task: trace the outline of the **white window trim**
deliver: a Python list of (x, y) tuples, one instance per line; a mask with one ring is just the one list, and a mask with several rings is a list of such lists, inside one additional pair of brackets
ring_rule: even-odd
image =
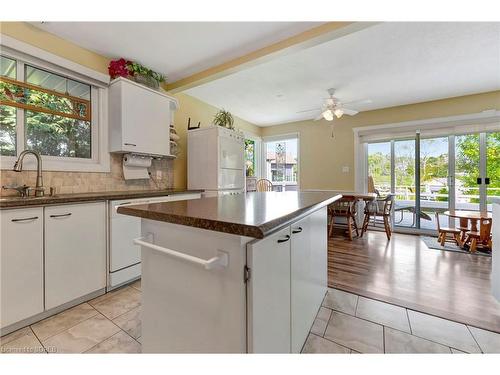
[[(295, 139), (297, 140), (297, 155), (298, 159), (297, 168), (297, 173), (298, 177), (296, 187), (297, 185), (297, 190), (300, 190), (301, 180), (301, 165), (300, 142), (300, 132), (289, 133), (269, 136), (262, 137), (261, 158), (261, 169), (263, 178), (268, 178), (265, 174), (266, 168), (266, 149), (265, 142), (272, 142), (284, 140)], [(285, 181), (284, 185), (291, 185), (291, 183), (286, 183)]]
[[(110, 172), (110, 156), (108, 150), (108, 91), (107, 84), (110, 78), (103, 74), (92, 70), (70, 61), (9, 37), (5, 41), (2, 33), (1, 53), (18, 61), (18, 72), (19, 70), (19, 61), (91, 85), (91, 98), (98, 98), (92, 101), (91, 142), (92, 157), (88, 159), (81, 158), (59, 157), (42, 155), (43, 171), (105, 172)], [(22, 116), (18, 115), (16, 127), (18, 133), (16, 148), (17, 156), (24, 148), (24, 123)], [(17, 157), (1, 156), (0, 161), (0, 169), (12, 169)], [(23, 164), (24, 170), (36, 170), (36, 165), (34, 158), (29, 157)], [(45, 60), (27, 53), (39, 53)], [(13, 44), (22, 50), (13, 50)]]
[(462, 134), (493, 131), (500, 131), (500, 111), (492, 109), (480, 112), (462, 115), (433, 118), (419, 120), (360, 127), (353, 128), (354, 136), (354, 154), (355, 176), (355, 191), (363, 192), (367, 192), (367, 164), (366, 159), (368, 142), (386, 141), (396, 137), (414, 136), (418, 130), (423, 137), (434, 136), (441, 136), (453, 134)]
[(255, 158), (255, 173), (254, 177), (258, 179), (262, 178), (262, 167), (261, 169), (262, 163), (261, 159), (262, 157), (262, 138), (253, 133), (245, 131), (243, 131), (244, 137), (246, 139), (254, 140), (255, 144), (254, 154)]

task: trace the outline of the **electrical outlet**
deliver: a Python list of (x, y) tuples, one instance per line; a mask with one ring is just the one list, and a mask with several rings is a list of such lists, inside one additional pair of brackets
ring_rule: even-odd
[(161, 170), (157, 170), (156, 173), (156, 178), (158, 179), (162, 179), (163, 174)]
[(342, 168), (342, 172), (345, 173), (349, 173), (349, 167), (347, 166), (343, 166)]

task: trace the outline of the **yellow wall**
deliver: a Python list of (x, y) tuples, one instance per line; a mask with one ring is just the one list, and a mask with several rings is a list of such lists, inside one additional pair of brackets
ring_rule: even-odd
[[(180, 110), (175, 113), (175, 123), (177, 132), (181, 139), (179, 142), (180, 152), (174, 163), (174, 184), (176, 188), (183, 188), (187, 186), (187, 158), (186, 153), (187, 127), (187, 123), (189, 116), (191, 119), (191, 125), (196, 126), (200, 121), (202, 127), (209, 126), (214, 116), (218, 109), (189, 95), (180, 93), (180, 94), (173, 95), (179, 100)], [(239, 118), (234, 117), (234, 125), (236, 129), (252, 133), (259, 136), (261, 128)]]
[(28, 23), (22, 22), (0, 22), (0, 32), (4, 34), (52, 53), (102, 73), (108, 74), (107, 68), (110, 59), (65, 40), (59, 37), (36, 28)]
[[(24, 42), (35, 46), (42, 49), (100, 72), (107, 74), (108, 70), (109, 58), (78, 46), (59, 37), (36, 28), (28, 23), (20, 22), (0, 22), (0, 32)], [(186, 151), (187, 118), (191, 117), (192, 124), (197, 124), (200, 120), (203, 127), (210, 124), (213, 117), (218, 109), (194, 98), (184, 94), (176, 94), (180, 104), (180, 109), (176, 112), (175, 119), (176, 128), (178, 133), (181, 138), (180, 143), (181, 151), (174, 163), (174, 186), (178, 188), (183, 188), (187, 186), (186, 177), (186, 172), (187, 166)], [(235, 118), (235, 128), (260, 135), (260, 128), (239, 118)]]
[[(354, 137), (352, 129), (356, 127), (406, 121), (465, 114), (478, 112), (489, 109), (500, 109), (500, 91), (492, 92), (434, 101), (363, 112), (355, 116), (345, 116), (334, 122), (334, 138), (331, 137), (331, 123), (324, 120), (318, 121), (303, 121), (262, 128), (261, 136), (266, 136), (290, 133), (300, 133), (300, 181), (302, 189), (329, 189), (350, 190), (354, 189)], [(350, 167), (348, 173), (342, 173), (342, 166)]]

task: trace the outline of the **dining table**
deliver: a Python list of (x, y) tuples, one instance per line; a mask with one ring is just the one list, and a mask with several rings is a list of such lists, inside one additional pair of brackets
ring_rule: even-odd
[[(461, 237), (462, 241), (465, 239), (467, 231), (478, 232), (478, 226), (477, 224), (480, 219), (492, 219), (492, 212), (483, 211), (463, 210), (450, 210), (443, 213), (443, 214), (450, 217), (459, 219), (459, 228), (461, 232)], [(469, 221), (470, 223), (470, 229), (469, 228)]]

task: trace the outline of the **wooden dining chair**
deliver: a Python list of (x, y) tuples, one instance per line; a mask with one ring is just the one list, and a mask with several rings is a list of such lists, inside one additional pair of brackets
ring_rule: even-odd
[(384, 227), (386, 234), (388, 240), (390, 240), (392, 235), (391, 219), (394, 205), (395, 195), (393, 194), (389, 194), (384, 198), (369, 202), (365, 205), (363, 227), (362, 225), (361, 237), (367, 231), (370, 220), (373, 215), (375, 220), (379, 217), (381, 217), (383, 221)]
[(349, 240), (353, 241), (353, 230), (359, 238), (359, 229), (356, 222), (356, 200), (353, 196), (348, 198), (343, 198), (329, 206), (330, 223), (329, 228), (329, 237), (332, 237), (336, 217), (343, 217), (346, 221), (347, 229), (347, 233)]
[(475, 252), (478, 246), (486, 248), (492, 249), (492, 237), (491, 233), (492, 223), (492, 218), (481, 218), (480, 221), (479, 232), (473, 231), (468, 231), (466, 234), (466, 243), (470, 241), (470, 251)]
[(257, 181), (256, 188), (258, 192), (260, 192), (273, 191), (273, 187), (272, 182), (267, 179), (260, 179)]
[[(438, 235), (438, 241), (443, 247), (446, 241), (451, 242), (455, 242), (457, 246), (461, 247), (462, 245), (461, 234), (460, 236), (461, 231), (460, 229), (447, 227), (441, 227), (439, 219), (439, 213), (435, 211), (435, 215)], [(449, 233), (452, 237), (447, 237)]]

